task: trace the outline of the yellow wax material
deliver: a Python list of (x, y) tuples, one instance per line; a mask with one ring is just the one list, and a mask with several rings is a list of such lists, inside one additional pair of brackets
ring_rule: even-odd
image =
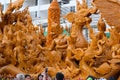
[[(56, 1), (58, 0), (53, 0), (48, 10), (48, 29), (47, 42), (46, 41), (47, 46), (51, 45), (52, 40), (58, 36), (60, 32), (60, 7), (58, 2)], [(55, 27), (53, 23), (57, 24)], [(55, 33), (56, 36), (55, 37), (53, 36)], [(54, 26), (54, 27), (53, 28), (53, 26)]]

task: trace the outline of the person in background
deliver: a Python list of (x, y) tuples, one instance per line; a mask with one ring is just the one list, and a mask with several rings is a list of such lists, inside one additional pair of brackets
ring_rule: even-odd
[(120, 75), (120, 71), (118, 71), (115, 75), (108, 78), (108, 80), (120, 80), (120, 79), (118, 79)]
[(45, 68), (45, 71), (42, 73), (40, 74), (44, 77), (43, 78), (42, 80), (52, 80), (48, 73), (48, 68)]
[(43, 75), (39, 74), (38, 76), (38, 80), (43, 80)]
[(95, 78), (93, 76), (89, 75), (86, 80), (95, 80)]
[(112, 75), (108, 80), (116, 80)]
[(98, 80), (107, 80), (107, 79), (102, 77)]
[(55, 80), (64, 80), (64, 74), (60, 72), (58, 72), (57, 74), (56, 72)]
[(25, 80), (31, 80), (31, 76), (28, 74), (25, 75)]
[(14, 80), (24, 80), (25, 78), (24, 74), (21, 73), (16, 75), (16, 79)]

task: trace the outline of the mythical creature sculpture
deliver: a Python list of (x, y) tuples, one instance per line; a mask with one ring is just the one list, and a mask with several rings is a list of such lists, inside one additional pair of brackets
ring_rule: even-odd
[(88, 26), (90, 24), (91, 20), (92, 19), (88, 17), (91, 15), (91, 14), (96, 12), (97, 10), (94, 8), (89, 9), (87, 5), (85, 0), (82, 0), (83, 2), (81, 5), (79, 1), (77, 1), (77, 12), (76, 13), (72, 12), (68, 13), (65, 17), (68, 21), (72, 23), (71, 36), (74, 36), (76, 38), (75, 45), (76, 48), (84, 48), (88, 47), (88, 43), (84, 37), (82, 31), (84, 26)]
[[(66, 78), (71, 78), (75, 80), (79, 79), (80, 78), (86, 79), (88, 75), (91, 75), (97, 77), (97, 78), (102, 77), (108, 78), (117, 74), (120, 70), (120, 28), (118, 27), (119, 23), (119, 19), (116, 18), (116, 15), (112, 14), (112, 16), (106, 15), (107, 14), (105, 10), (109, 10), (108, 7), (113, 4), (114, 7), (111, 7), (118, 11), (119, 8), (116, 9), (115, 6), (120, 7), (118, 3), (120, 1), (116, 0), (93, 0), (94, 4), (92, 3), (93, 7), (92, 8), (88, 8), (88, 7), (85, 0), (81, 0), (84, 2), (81, 5), (78, 0), (77, 1), (77, 11), (68, 13), (65, 17), (68, 21), (72, 23), (72, 26), (70, 30), (70, 34), (69, 36), (65, 35), (62, 34), (63, 28), (60, 27), (60, 23), (59, 21), (60, 17), (59, 12), (60, 14), (60, 9), (57, 0), (53, 0), (52, 5), (54, 6), (50, 6), (49, 10), (48, 27), (48, 37), (44, 36), (44, 31), (41, 27), (32, 25), (32, 19), (28, 10), (28, 7), (23, 10), (24, 11), (19, 11), (19, 9), (22, 5), (24, 1), (25, 0), (19, 0), (11, 4), (10, 2), (10, 4), (5, 13), (2, 12), (2, 7), (0, 4), (0, 74), (6, 76), (10, 74), (14, 76), (19, 73), (28, 73), (35, 77), (36, 76), (40, 73), (42, 73), (47, 66), (48, 70), (48, 75), (53, 76), (59, 71), (63, 72)], [(95, 34), (94, 31), (90, 25), (91, 21), (90, 15), (91, 15), (97, 12), (97, 9), (99, 9), (101, 14), (101, 16), (98, 22), (97, 27), (99, 32)], [(90, 42), (86, 41), (83, 35), (82, 30), (85, 25), (87, 29), (88, 28), (90, 40)], [(106, 27), (105, 20), (112, 26), (109, 30), (110, 34), (110, 38), (107, 38), (105, 34)], [(104, 2), (109, 6), (106, 7), (105, 8)], [(99, 6), (103, 6), (102, 8)], [(110, 20), (107, 19), (110, 18)]]

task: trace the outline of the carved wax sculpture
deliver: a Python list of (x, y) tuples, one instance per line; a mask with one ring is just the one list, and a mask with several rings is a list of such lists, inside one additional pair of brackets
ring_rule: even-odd
[[(94, 0), (92, 4), (93, 6), (92, 8), (88, 8), (88, 7), (85, 0), (81, 0), (84, 2), (82, 4), (77, 0), (77, 11), (68, 13), (65, 17), (68, 21), (72, 23), (72, 25), (70, 29), (70, 34), (69, 36), (61, 34), (62, 33), (62, 29), (60, 26), (60, 8), (58, 4), (57, 0), (53, 0), (50, 7), (48, 11), (48, 33), (47, 37), (43, 35), (44, 31), (41, 26), (34, 26), (32, 23), (32, 19), (28, 10), (28, 7), (21, 11), (19, 9), (23, 4), (24, 0), (15, 1), (17, 2), (11, 3), (10, 3), (5, 13), (2, 12), (2, 6), (0, 6), (0, 61), (0, 75), (8, 76), (9, 75), (14, 76), (19, 73), (29, 74), (34, 77), (37, 77), (38, 74), (43, 72), (46, 67), (48, 68), (48, 74), (53, 77), (54, 77), (57, 72), (61, 72), (65, 74), (65, 78), (70, 78), (74, 80), (79, 80), (77, 79), (81, 78), (85, 80), (88, 76), (89, 75), (91, 75), (97, 78), (103, 77), (108, 78), (117, 75), (120, 70), (120, 44), (119, 19), (116, 17), (119, 17), (119, 1), (117, 0)], [(99, 20), (98, 21), (97, 27), (99, 32), (98, 31), (95, 35), (94, 31), (90, 25), (91, 21), (90, 15), (91, 15), (97, 12), (97, 8), (98, 9), (100, 10), (101, 16)], [(88, 28), (90, 40), (92, 41), (88, 42), (86, 41), (83, 35), (82, 30), (85, 25), (87, 29)], [(110, 38), (107, 38), (105, 34), (106, 26), (106, 25), (104, 21), (105, 20), (112, 26), (116, 26), (109, 29), (110, 34)], [(117, 15), (113, 13), (117, 10)], [(111, 11), (114, 7), (114, 9), (111, 13), (110, 9)]]
[(77, 12), (76, 13), (72, 12), (68, 13), (65, 17), (68, 21), (72, 23), (71, 34), (72, 37), (76, 38), (75, 47), (78, 48), (84, 48), (88, 47), (88, 43), (84, 37), (82, 31), (84, 26), (87, 26), (87, 28), (91, 21), (91, 17), (90, 19), (89, 17), (91, 14), (96, 12), (96, 9), (93, 8), (89, 9), (87, 5), (85, 0), (83, 0), (83, 2), (81, 5), (80, 2), (77, 0)]
[[(96, 6), (100, 11), (102, 16), (110, 26), (115, 26), (117, 29), (118, 32), (120, 29), (119, 25), (120, 21), (119, 17), (120, 17), (119, 13), (120, 15), (120, 9), (119, 11), (120, 5), (120, 1), (118, 0), (103, 0), (105, 1), (101, 0), (96, 0), (92, 1), (94, 2)], [(109, 7), (108, 8), (108, 6), (109, 6)], [(111, 10), (112, 10), (112, 11), (111, 12)]]
[(56, 1), (58, 0), (53, 0), (51, 4), (50, 5), (49, 9), (48, 10), (48, 32), (46, 45), (49, 46), (51, 45), (53, 39), (57, 38), (60, 33), (60, 7), (58, 2)]

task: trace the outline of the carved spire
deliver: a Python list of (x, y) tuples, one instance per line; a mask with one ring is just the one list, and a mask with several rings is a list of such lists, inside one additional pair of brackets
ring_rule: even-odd
[[(58, 0), (53, 0), (51, 4), (50, 5), (49, 9), (48, 10), (48, 32), (46, 45), (49, 46), (51, 45), (53, 39), (57, 37), (60, 33), (60, 7), (58, 2), (56, 1)], [(57, 25), (53, 27), (54, 24), (58, 24)], [(52, 34), (51, 35), (51, 33), (52, 33)], [(54, 38), (54, 36), (55, 36), (55, 37)]]
[(57, 2), (57, 0), (53, 0), (53, 2)]

